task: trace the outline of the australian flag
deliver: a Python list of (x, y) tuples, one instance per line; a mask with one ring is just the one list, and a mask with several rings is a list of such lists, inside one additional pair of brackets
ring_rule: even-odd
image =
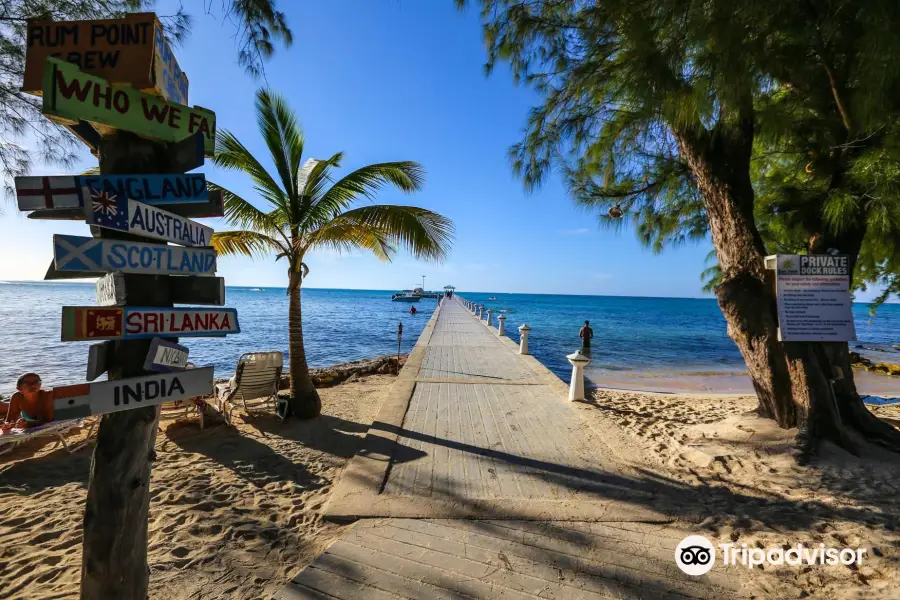
[(96, 189), (89, 184), (90, 199), (93, 223), (98, 226), (124, 231), (128, 231), (128, 200), (123, 194), (101, 189)]

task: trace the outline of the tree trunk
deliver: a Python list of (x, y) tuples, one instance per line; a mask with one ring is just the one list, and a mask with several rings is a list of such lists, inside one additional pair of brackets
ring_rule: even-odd
[[(127, 600), (147, 600), (149, 570), (147, 564), (149, 492), (152, 453), (157, 431), (158, 407), (152, 406), (102, 415), (96, 445), (93, 453), (83, 525), (83, 546), (81, 599), (100, 600), (111, 598)], [(100, 167), (103, 174), (128, 173), (163, 173), (171, 171), (165, 147), (125, 132), (120, 132), (103, 139), (100, 149)], [(115, 341), (107, 360), (109, 380), (145, 375), (143, 365), (151, 340)], [(173, 306), (167, 295), (144, 298), (129, 298), (130, 302), (146, 306)], [(140, 237), (101, 229), (101, 237), (145, 241)], [(125, 282), (128, 287), (130, 276), (126, 274)]]
[(310, 376), (305, 354), (302, 325), (301, 294), (301, 283), (297, 273), (292, 271), (290, 275), (289, 302), (289, 342), (291, 389), (291, 412), (300, 419), (310, 419), (318, 416), (321, 412), (321, 400), (314, 386)]
[[(722, 281), (715, 293), (726, 321), (728, 333), (742, 354), (759, 400), (758, 411), (761, 416), (772, 418), (783, 428), (799, 427), (799, 439), (806, 456), (815, 452), (820, 441), (827, 439), (856, 454), (860, 449), (850, 433), (851, 427), (873, 441), (891, 449), (900, 450), (900, 432), (878, 419), (865, 408), (855, 388), (850, 367), (847, 343), (785, 343), (777, 341), (778, 323), (774, 275), (764, 269), (765, 249), (753, 216), (754, 193), (751, 185), (749, 163), (753, 137), (753, 122), (749, 117), (731, 125), (719, 126), (710, 133), (687, 131), (676, 132), (680, 153), (690, 167), (702, 196), (722, 272)], [(854, 262), (859, 250), (850, 249)]]

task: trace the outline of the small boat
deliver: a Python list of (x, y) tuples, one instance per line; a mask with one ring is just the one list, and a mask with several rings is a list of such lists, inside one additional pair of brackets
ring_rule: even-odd
[(494, 301), (498, 298), (494, 297), (488, 297), (487, 300), (492, 301)]
[(399, 293), (393, 294), (391, 300), (397, 302), (419, 302), (422, 296), (415, 294), (408, 290), (404, 290), (403, 292)]

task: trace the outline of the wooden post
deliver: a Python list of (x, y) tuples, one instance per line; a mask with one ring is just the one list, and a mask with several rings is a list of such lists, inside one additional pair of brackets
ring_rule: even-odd
[[(92, 460), (83, 527), (83, 549), (81, 595), (82, 600), (147, 600), (149, 571), (147, 562), (149, 494), (150, 476), (159, 411), (157, 407), (152, 406), (102, 415)], [(143, 174), (172, 172), (165, 144), (152, 142), (127, 132), (118, 132), (100, 141), (100, 169), (103, 174)], [(109, 380), (120, 379), (148, 374), (143, 367), (152, 340), (114, 340), (107, 357)], [(157, 293), (141, 297), (129, 297), (129, 304), (149, 306), (172, 306), (171, 299)], [(100, 237), (138, 241), (142, 238), (112, 230), (101, 230)], [(132, 276), (125, 275), (126, 286)]]

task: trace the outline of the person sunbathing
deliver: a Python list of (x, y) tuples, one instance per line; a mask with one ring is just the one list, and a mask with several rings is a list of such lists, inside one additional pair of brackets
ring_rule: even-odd
[(34, 427), (54, 420), (54, 402), (53, 392), (41, 389), (41, 377), (35, 373), (26, 373), (18, 378), (16, 386), (18, 391), (11, 397), (8, 411), (5, 422), (5, 427), (25, 428)]

